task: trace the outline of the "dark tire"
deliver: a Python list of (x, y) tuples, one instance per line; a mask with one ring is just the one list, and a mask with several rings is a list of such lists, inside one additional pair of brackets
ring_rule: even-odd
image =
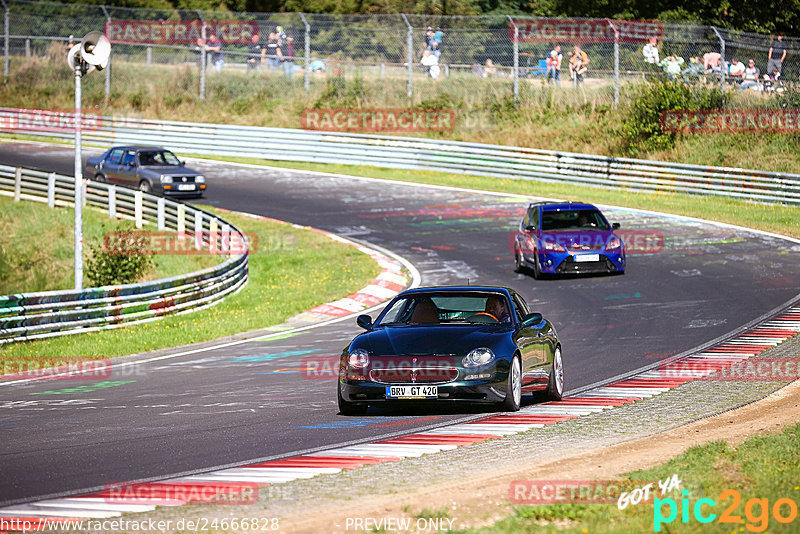
[(502, 411), (513, 412), (519, 411), (521, 404), (521, 398), (522, 394), (521, 387), (521, 367), (520, 358), (515, 355), (511, 363), (508, 376), (506, 389), (507, 393), (505, 400), (501, 403)]
[(534, 279), (541, 280), (543, 276), (540, 269), (539, 262), (539, 257), (538, 252), (535, 251), (533, 261), (533, 275)]
[(514, 269), (516, 273), (524, 273), (526, 270), (522, 256), (521, 250), (516, 245), (514, 249), (515, 262), (514, 260), (515, 269)]
[(557, 401), (563, 399), (564, 379), (563, 364), (561, 352), (561, 348), (557, 346), (554, 356), (553, 366), (548, 380), (547, 395), (548, 399)]
[(95, 175), (94, 180), (98, 182), (105, 183), (107, 182), (106, 176), (101, 173), (99, 173)]
[(340, 414), (346, 416), (353, 416), (364, 415), (368, 409), (368, 405), (364, 404), (358, 404), (345, 401), (342, 397), (340, 387), (337, 387), (337, 394), (338, 406)]
[(139, 184), (139, 190), (145, 193), (149, 193), (152, 192), (152, 188), (149, 182), (145, 180), (142, 180)]

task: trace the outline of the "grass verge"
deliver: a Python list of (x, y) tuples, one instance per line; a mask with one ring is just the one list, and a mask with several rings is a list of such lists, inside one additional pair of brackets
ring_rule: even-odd
[[(679, 456), (652, 469), (628, 473), (626, 477), (637, 488), (655, 480), (666, 480), (676, 473), (681, 481), (681, 489), (689, 491), (686, 497), (676, 490), (663, 496), (663, 500), (673, 499), (677, 516), (670, 522), (665, 521), (670, 515), (670, 504), (651, 500), (619, 510), (616, 504), (577, 504), (569, 503), (518, 507), (514, 514), (489, 527), (467, 532), (497, 533), (528, 532), (603, 533), (663, 532), (797, 532), (799, 522), (797, 511), (800, 501), (800, 456), (800, 425), (794, 425), (780, 433), (753, 437), (734, 447), (721, 440), (690, 448)], [(703, 498), (712, 500), (717, 505), (713, 507), (705, 500), (697, 512), (713, 519), (706, 523), (700, 522), (694, 512), (698, 501)], [(665, 518), (656, 524), (656, 517)], [(662, 498), (657, 490), (655, 498)], [(688, 516), (682, 515), (685, 508)]]
[(0, 347), (0, 359), (26, 368), (38, 368), (37, 362), (58, 361), (68, 357), (99, 359), (211, 340), (237, 333), (278, 324), (290, 317), (316, 306), (354, 292), (368, 284), (381, 271), (371, 258), (351, 246), (333, 241), (325, 235), (287, 224), (248, 217), (210, 208), (206, 208), (245, 231), (257, 235), (257, 249), (251, 253), (249, 263), (249, 282), (241, 291), (211, 308), (186, 315), (167, 317), (158, 321), (109, 330), (12, 344)]
[[(28, 201), (14, 202), (10, 197), (0, 196), (0, 295), (27, 292), (34, 292), (74, 288), (74, 213), (71, 208), (61, 207), (49, 208), (43, 203)], [(219, 257), (201, 256), (155, 256), (153, 268), (143, 277), (141, 281), (165, 278), (198, 270), (215, 265), (221, 261)], [(83, 214), (84, 250), (87, 258), (92, 246), (100, 246), (105, 233), (119, 229), (119, 222), (110, 220), (106, 214), (94, 209), (84, 209)], [(85, 269), (83, 287), (92, 287)]]
[(743, 200), (665, 193), (646, 193), (624, 190), (615, 190), (523, 180), (504, 179), (437, 172), (388, 169), (364, 166), (338, 165), (259, 160), (254, 158), (215, 157), (207, 159), (244, 163), (267, 165), (286, 168), (326, 172), (383, 179), (493, 191), (512, 194), (548, 197), (573, 200), (666, 212), (743, 226), (800, 238), (800, 209), (781, 205), (755, 203)]

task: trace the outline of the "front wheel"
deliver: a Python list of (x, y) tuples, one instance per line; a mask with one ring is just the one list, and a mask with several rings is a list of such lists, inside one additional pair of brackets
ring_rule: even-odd
[(519, 357), (515, 356), (512, 360), (508, 375), (506, 391), (506, 397), (502, 404), (502, 409), (505, 411), (514, 412), (519, 411), (521, 404), (521, 366)]
[(547, 391), (548, 399), (557, 401), (562, 399), (564, 386), (564, 377), (563, 364), (561, 352), (561, 348), (557, 347), (555, 351), (552, 369), (549, 377)]
[(94, 180), (101, 183), (106, 183), (107, 181), (106, 176), (101, 173), (99, 173), (95, 175)]
[(340, 384), (337, 388), (337, 394), (338, 406), (340, 414), (346, 416), (352, 416), (363, 415), (367, 412), (368, 405), (362, 404), (351, 403), (343, 399), (341, 393), (341, 387)]
[(516, 268), (514, 269), (516, 273), (521, 273), (525, 270), (524, 263), (521, 251), (517, 246), (514, 250), (515, 259), (514, 263)]
[(539, 264), (539, 254), (535, 250), (533, 261), (533, 277), (538, 280), (543, 278)]
[(139, 190), (145, 193), (149, 193), (152, 192), (152, 188), (149, 182), (145, 180), (142, 180), (139, 185)]

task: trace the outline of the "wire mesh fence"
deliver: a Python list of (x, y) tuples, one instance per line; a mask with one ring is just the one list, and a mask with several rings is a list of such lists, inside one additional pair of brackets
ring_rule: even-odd
[[(64, 55), (87, 32), (102, 29), (112, 42), (112, 59), (105, 86), (106, 97), (117, 88), (126, 87), (142, 78), (178, 72), (181, 77), (176, 92), (166, 97), (179, 100), (191, 94), (201, 98), (232, 97), (238, 83), (282, 84), (280, 90), (316, 99), (347, 86), (348, 95), (358, 102), (359, 91), (379, 91), (389, 101), (406, 98), (408, 104), (417, 105), (440, 100), (445, 92), (458, 90), (465, 94), (493, 94), (502, 99), (525, 98), (547, 86), (562, 89), (565, 96), (616, 105), (627, 84), (652, 76), (718, 84), (729, 90), (742, 85), (745, 76), (729, 75), (733, 58), (758, 69), (757, 89), (762, 90), (769, 82), (762, 77), (778, 68), (781, 83), (798, 80), (800, 39), (787, 37), (777, 44), (773, 36), (719, 29), (715, 27), (647, 21), (622, 21), (606, 19), (552, 19), (504, 16), (356, 15), (226, 12), (183, 9), (148, 9), (14, 0), (0, 1), (4, 14), (4, 77), (10, 77), (9, 64), (33, 57)], [(652, 37), (654, 49), (646, 50)], [(773, 61), (766, 56), (774, 48)]]

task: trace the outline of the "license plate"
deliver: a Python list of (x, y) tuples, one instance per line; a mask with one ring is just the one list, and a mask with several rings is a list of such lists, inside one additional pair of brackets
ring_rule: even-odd
[(429, 385), (415, 386), (406, 385), (402, 386), (386, 386), (386, 398), (408, 399), (429, 398), (434, 398), (438, 397), (438, 387)]
[(586, 254), (584, 255), (576, 255), (575, 258), (575, 262), (596, 262), (600, 260), (599, 254)]
[(193, 184), (178, 184), (178, 190), (181, 191), (191, 191), (195, 190), (195, 185)]

